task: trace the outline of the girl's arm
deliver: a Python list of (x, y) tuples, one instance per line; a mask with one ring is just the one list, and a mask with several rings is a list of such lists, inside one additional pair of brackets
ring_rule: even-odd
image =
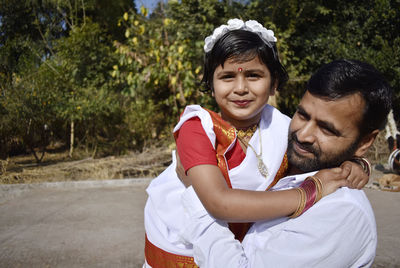
[[(188, 170), (187, 176), (204, 206), (213, 217), (230, 222), (240, 222), (264, 220), (292, 215), (296, 210), (299, 204), (301, 198), (299, 192), (295, 189), (279, 191), (252, 191), (236, 189), (232, 189), (228, 187), (222, 174), (217, 166), (209, 165), (199, 165)], [(348, 167), (320, 171), (317, 175), (323, 183), (323, 188), (322, 197), (333, 192), (338, 188), (347, 185), (346, 178), (349, 172)]]
[[(216, 218), (231, 222), (254, 221), (274, 218), (291, 215), (295, 212), (301, 203), (301, 193), (297, 190), (288, 190), (276, 192), (262, 191), (251, 191), (232, 189), (228, 187), (220, 170), (216, 164), (208, 159), (215, 159), (215, 153), (213, 148), (203, 130), (201, 125), (196, 127), (200, 123), (200, 119), (194, 119), (182, 125), (177, 141), (177, 148), (178, 152), (184, 154), (186, 159), (190, 159), (195, 155), (195, 165), (186, 163), (187, 169), (187, 180), (189, 180), (206, 209)], [(345, 178), (348, 174), (348, 168), (338, 168), (330, 171), (322, 171), (317, 174), (323, 184), (323, 196), (336, 190), (338, 187), (347, 185)], [(182, 171), (181, 179), (185, 177), (185, 171)], [(197, 142), (201, 139), (206, 141), (193, 143), (194, 138)], [(178, 159), (177, 167), (182, 166)], [(189, 139), (181, 137), (191, 137)]]
[[(296, 211), (300, 201), (300, 195), (296, 189), (280, 191), (252, 191), (236, 189), (232, 189), (228, 187), (222, 174), (217, 166), (211, 165), (200, 165), (189, 169), (186, 176), (177, 154), (177, 173), (186, 187), (192, 185), (204, 206), (212, 216), (218, 219), (233, 222), (254, 221), (271, 219), (291, 215)], [(322, 197), (335, 191), (338, 187), (357, 185), (351, 188), (359, 188), (365, 185), (368, 181), (368, 177), (360, 166), (353, 162), (347, 161), (339, 168), (320, 170), (316, 175), (322, 181), (323, 187)]]

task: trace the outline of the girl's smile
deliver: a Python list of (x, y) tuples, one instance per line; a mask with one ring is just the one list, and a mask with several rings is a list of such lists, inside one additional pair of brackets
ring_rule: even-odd
[(241, 107), (245, 107), (249, 105), (251, 102), (250, 100), (236, 100), (238, 101), (233, 101), (235, 104)]

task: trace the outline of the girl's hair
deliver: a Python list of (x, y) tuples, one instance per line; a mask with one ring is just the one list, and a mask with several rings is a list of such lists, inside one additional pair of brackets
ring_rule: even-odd
[(204, 74), (201, 82), (205, 84), (205, 90), (209, 90), (213, 91), (213, 77), (215, 69), (220, 65), (223, 67), (225, 61), (231, 59), (237, 62), (244, 62), (249, 61), (257, 57), (267, 66), (271, 74), (273, 84), (277, 78), (278, 82), (278, 89), (279, 91), (288, 79), (288, 75), (285, 69), (279, 60), (277, 48), (275, 43), (271, 42), (270, 41), (268, 46), (260, 37), (258, 34), (244, 30), (234, 30), (226, 32), (219, 40), (217, 40), (212, 50), (205, 54), (204, 63)]

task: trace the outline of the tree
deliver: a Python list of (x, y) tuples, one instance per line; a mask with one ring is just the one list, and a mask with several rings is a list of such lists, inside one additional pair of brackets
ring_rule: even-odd
[(54, 89), (60, 94), (61, 98), (58, 108), (58, 116), (70, 122), (71, 130), (71, 148), (70, 150), (71, 156), (73, 151), (74, 136), (78, 122), (81, 137), (85, 137), (86, 144), (92, 146), (93, 150), (93, 154), (95, 154), (102, 132), (114, 127), (107, 122), (108, 117), (113, 117), (115, 113), (119, 113), (119, 100), (110, 83), (110, 71), (115, 63), (111, 50), (111, 41), (100, 28), (98, 24), (87, 21), (81, 25), (72, 27), (69, 36), (58, 40), (54, 49), (57, 55), (52, 60), (54, 65), (59, 65), (61, 71), (57, 76), (62, 83), (58, 83)]
[(294, 112), (298, 102), (305, 89), (305, 83), (313, 72), (323, 64), (338, 58), (348, 58), (366, 61), (377, 67), (392, 84), (395, 90), (395, 106), (398, 115), (400, 87), (399, 79), (400, 61), (399, 45), (400, 31), (400, 16), (399, 12), (400, 2), (394, 0), (340, 1), (295, 1), (291, 0), (279, 1), (262, 1), (256, 0), (250, 2), (249, 9), (250, 14), (261, 21), (271, 21), (278, 37), (278, 44), (283, 62), (289, 73), (290, 79), (288, 85), (281, 93), (279, 104), (281, 110), (290, 115)]

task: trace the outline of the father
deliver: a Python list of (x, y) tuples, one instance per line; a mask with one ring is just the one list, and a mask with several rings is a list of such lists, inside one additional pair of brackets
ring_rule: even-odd
[[(287, 218), (255, 223), (249, 231), (241, 244), (228, 229), (226, 223), (215, 219), (210, 216), (199, 201), (192, 187), (189, 187), (182, 196), (182, 201), (186, 209), (187, 217), (187, 228), (182, 231), (182, 238), (194, 246), (194, 259), (200, 267), (354, 267), (368, 267), (372, 264), (375, 254), (377, 239), (375, 218), (371, 206), (363, 191), (342, 188), (322, 199), (299, 217), (291, 219)], [(391, 107), (391, 89), (377, 70), (369, 64), (352, 60), (338, 60), (323, 66), (311, 77), (307, 85), (307, 89), (289, 126), (288, 156), (291, 167), (291, 174), (308, 173), (288, 176), (281, 180), (272, 190), (279, 190), (298, 186), (306, 178), (319, 169), (338, 166), (345, 160), (362, 156), (373, 143), (379, 131), (384, 125), (386, 117)]]

